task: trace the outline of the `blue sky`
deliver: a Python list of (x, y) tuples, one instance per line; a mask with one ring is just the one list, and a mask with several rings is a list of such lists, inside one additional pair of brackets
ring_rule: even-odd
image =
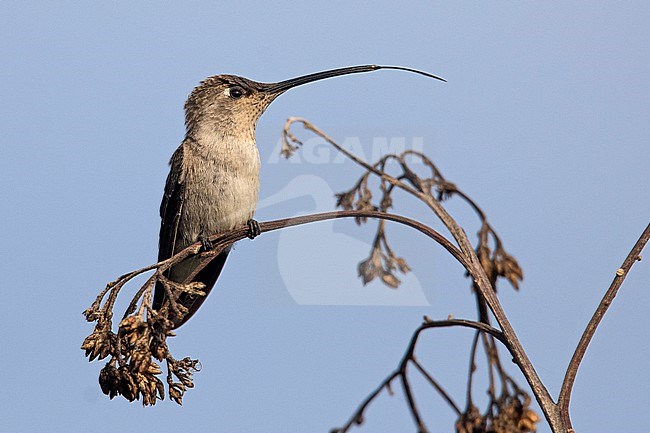
[[(648, 4), (644, 2), (412, 2), (407, 5), (333, 1), (326, 4), (249, 2), (4, 2), (0, 3), (1, 147), (3, 278), (0, 337), (2, 382), (0, 431), (123, 431), (324, 432), (343, 423), (357, 405), (397, 364), (410, 336), (423, 317), (473, 317), (473, 302), (462, 270), (437, 247), (408, 229), (388, 226), (393, 246), (414, 270), (397, 293), (374, 283), (364, 288), (356, 277), (356, 262), (364, 259), (375, 225), (358, 228), (350, 221), (288, 230), (239, 243), (209, 300), (171, 343), (176, 354), (200, 357), (203, 367), (181, 408), (167, 401), (150, 408), (104, 397), (97, 386), (98, 363), (88, 364), (78, 346), (91, 329), (80, 314), (106, 282), (127, 271), (152, 263), (157, 255), (158, 209), (170, 157), (184, 135), (182, 105), (188, 93), (205, 76), (229, 72), (260, 81), (274, 81), (334, 67), (371, 63), (411, 66), (441, 75), (447, 84), (392, 70), (344, 77), (294, 89), (274, 102), (258, 124), (257, 141), (263, 161), (260, 220), (333, 208), (333, 193), (350, 188), (360, 171), (317, 142), (288, 162), (277, 157), (279, 134), (288, 115), (302, 116), (370, 158), (386, 146), (419, 146), (436, 161), (443, 173), (481, 204), (526, 274), (519, 294), (502, 284), (500, 292), (503, 305), (545, 384), (556, 395), (573, 348), (606, 287), (650, 217), (649, 56)], [(647, 324), (650, 271), (645, 260), (634, 269), (590, 346), (577, 380), (571, 408), (576, 432), (641, 431), (647, 427), (649, 336)], [(470, 334), (460, 329), (427, 334), (418, 357), (461, 402)], [(401, 398), (383, 395), (368, 411), (363, 432), (415, 431)], [(417, 398), (433, 431), (451, 430), (454, 415), (428, 388), (416, 385)], [(394, 211), (438, 225), (422, 206), (402, 195)], [(477, 221), (457, 202), (449, 207), (473, 235)]]

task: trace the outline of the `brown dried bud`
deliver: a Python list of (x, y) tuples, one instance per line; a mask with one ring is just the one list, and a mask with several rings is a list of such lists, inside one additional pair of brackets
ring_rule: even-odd
[(336, 206), (341, 208), (345, 210), (352, 210), (353, 208), (354, 200), (356, 193), (354, 189), (343, 193), (339, 193), (335, 194), (336, 200), (337, 198)]
[(385, 194), (382, 199), (380, 205), (380, 210), (385, 212), (386, 211), (391, 208), (393, 203), (391, 195)]
[(83, 314), (88, 322), (93, 322), (99, 320), (102, 315), (99, 310), (97, 306), (94, 305), (84, 311)]
[(139, 397), (138, 388), (130, 372), (126, 366), (121, 366), (118, 370), (120, 374), (121, 383), (120, 384), (120, 394), (124, 396), (127, 400), (132, 401)]
[(438, 201), (444, 201), (448, 199), (456, 192), (457, 192), (457, 188), (455, 184), (445, 181), (440, 181), (436, 182), (434, 181), (435, 185), (436, 183), (437, 197)]
[(540, 420), (540, 419), (536, 412), (528, 408), (524, 408), (523, 412), (519, 421), (517, 425), (520, 430), (525, 433), (532, 432), (536, 432), (536, 425)]
[(394, 260), (397, 265), (397, 266), (402, 273), (406, 273), (410, 271), (411, 269), (407, 263), (404, 258), (399, 257), (395, 257)]
[(481, 433), (486, 432), (486, 421), (480, 413), (476, 406), (472, 405), (467, 411), (461, 414), (455, 425), (456, 431), (458, 433)]
[(177, 404), (182, 405), (182, 395), (184, 394), (173, 386), (169, 386), (169, 393), (170, 399), (171, 399), (177, 403)]
[(381, 278), (384, 283), (390, 287), (395, 289), (398, 288), (401, 282), (399, 279), (392, 274), (387, 272), (382, 274)]
[(107, 331), (103, 326), (97, 325), (93, 333), (86, 337), (80, 348), (85, 351), (85, 356), (89, 358), (89, 362), (97, 359), (104, 359), (113, 352), (113, 348), (116, 340), (115, 335), (109, 330)]
[(97, 342), (98, 338), (98, 334), (92, 333), (84, 339), (84, 340), (81, 347), (82, 350), (92, 350), (95, 346)]
[(156, 344), (152, 349), (152, 356), (156, 359), (160, 361), (164, 360), (167, 352), (166, 347), (160, 344)]
[(501, 249), (495, 252), (495, 264), (498, 275), (506, 278), (517, 291), (519, 288), (519, 281), (523, 280), (523, 272), (514, 258)]
[(121, 376), (119, 372), (111, 363), (107, 363), (104, 368), (100, 371), (99, 380), (100, 387), (103, 393), (111, 399), (120, 394), (121, 382)]
[(360, 190), (360, 194), (358, 199), (355, 204), (356, 210), (361, 211), (371, 211), (376, 209), (371, 202), (372, 198), (372, 194), (370, 190), (366, 188), (367, 189)]
[(132, 332), (136, 330), (142, 326), (146, 326), (141, 317), (137, 316), (129, 316), (120, 322), (119, 327), (120, 331), (127, 333)]
[(362, 278), (364, 286), (383, 273), (381, 252), (378, 248), (374, 248), (370, 256), (365, 260), (359, 263), (358, 268), (358, 274)]
[(147, 374), (156, 375), (161, 374), (162, 372), (159, 366), (159, 365), (152, 361), (150, 361), (150, 362), (147, 366), (145, 371)]

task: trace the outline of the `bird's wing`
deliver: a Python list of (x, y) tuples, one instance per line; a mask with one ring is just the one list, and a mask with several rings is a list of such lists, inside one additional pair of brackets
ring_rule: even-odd
[[(183, 153), (183, 143), (174, 153), (170, 161), (170, 171), (167, 178), (163, 197), (160, 208), (161, 224), (159, 238), (159, 250), (158, 261), (166, 260), (174, 254), (178, 233), (178, 229), (183, 206), (183, 191), (185, 186), (182, 173)], [(162, 305), (164, 298), (164, 288), (157, 284), (154, 296), (153, 305), (153, 309), (159, 309)]]
[[(182, 167), (183, 161), (183, 144), (175, 152), (170, 161), (170, 172), (167, 178), (164, 194), (160, 208), (161, 224), (159, 239), (159, 252), (158, 261), (166, 260), (177, 252), (176, 248), (181, 239), (179, 239), (179, 224), (183, 208), (183, 200), (185, 184)], [(199, 308), (215, 284), (223, 268), (230, 249), (230, 247), (216, 256), (194, 277), (193, 281), (200, 282), (206, 285), (203, 289), (205, 296), (199, 296), (182, 293), (178, 295), (177, 302), (188, 309), (187, 313), (181, 318), (173, 318), (175, 329), (186, 322)], [(167, 278), (174, 271), (177, 282), (183, 282), (200, 263), (199, 258), (193, 257), (185, 260), (166, 272)], [(161, 283), (157, 281), (154, 294), (153, 308), (157, 310), (161, 308), (165, 300), (165, 289)]]
[(174, 153), (170, 161), (170, 171), (167, 178), (163, 197), (160, 208), (161, 226), (159, 240), (159, 255), (158, 260), (165, 260), (173, 255), (176, 244), (179, 223), (183, 205), (184, 176), (182, 175), (183, 151), (184, 145), (181, 145)]

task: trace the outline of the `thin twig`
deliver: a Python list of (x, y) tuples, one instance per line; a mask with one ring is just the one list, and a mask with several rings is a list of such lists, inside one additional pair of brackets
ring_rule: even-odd
[(476, 351), (479, 337), (481, 333), (477, 331), (473, 339), (470, 351), (470, 360), (466, 393), (466, 411), (468, 411), (473, 405), (472, 388), (474, 375), (477, 368), (476, 365)]
[(406, 364), (403, 369), (405, 370), (400, 373), (400, 377), (402, 385), (407, 401), (409, 409), (416, 425), (418, 429), (418, 433), (429, 433), (426, 427), (424, 424), (416, 404), (414, 398), (406, 373)]
[[(411, 413), (420, 432), (426, 432), (422, 419), (415, 405), (414, 399), (406, 375), (407, 367), (409, 362), (414, 362), (423, 374), (431, 381), (436, 382), (424, 370), (420, 368), (414, 357), (415, 349), (421, 333), (425, 330), (433, 328), (450, 327), (458, 326), (472, 328), (493, 336), (497, 339), (505, 344), (505, 338), (502, 332), (484, 323), (462, 319), (452, 319), (432, 321), (431, 319), (425, 317), (425, 322), (418, 327), (414, 332), (396, 371), (392, 372), (359, 406), (344, 426), (340, 428), (331, 430), (332, 433), (347, 433), (353, 424), (361, 424), (363, 421), (363, 416), (365, 411), (369, 405), (377, 396), (383, 388), (388, 386), (395, 378), (400, 377)], [(460, 412), (457, 406), (441, 387), (435, 386), (447, 400), (456, 412)]]
[(447, 402), (458, 415), (462, 414), (461, 413), (460, 409), (450, 396), (444, 389), (424, 368), (416, 359), (412, 359), (411, 361), (420, 372), (427, 380), (438, 392)]
[(633, 265), (641, 258), (641, 253), (644, 248), (650, 239), (650, 223), (643, 232), (617, 272), (609, 288), (603, 297), (588, 324), (575, 350), (567, 369), (558, 400), (558, 407), (563, 418), (568, 428), (571, 428), (569, 409), (571, 394), (579, 366), (583, 358), (587, 348), (595, 332), (603, 317), (613, 301)]
[[(481, 340), (483, 345), (485, 349), (487, 361), (488, 381), (488, 393), (492, 399), (496, 399), (496, 390), (494, 376), (494, 369), (497, 369), (497, 371), (502, 371), (500, 364), (497, 359), (495, 355), (496, 349), (490, 343), (490, 341), (485, 334), (481, 334)], [(501, 375), (501, 383), (502, 395), (505, 391), (505, 381)]]
[(383, 389), (389, 387), (391, 382), (400, 375), (400, 371), (395, 371), (390, 375), (372, 392), (364, 400), (358, 407), (348, 421), (343, 427), (332, 429), (330, 433), (346, 433), (354, 424), (359, 425), (364, 422), (363, 415), (368, 406), (379, 394)]

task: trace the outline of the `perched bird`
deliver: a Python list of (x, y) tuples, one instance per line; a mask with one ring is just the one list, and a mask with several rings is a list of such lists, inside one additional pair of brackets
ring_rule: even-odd
[[(386, 69), (404, 70), (444, 81), (442, 78), (418, 70), (396, 66), (363, 65), (319, 72), (275, 83), (261, 83), (233, 75), (219, 75), (206, 78), (191, 93), (185, 104), (186, 136), (170, 160), (170, 168), (160, 209), (161, 223), (158, 261), (165, 260), (197, 241), (202, 241), (204, 248), (209, 249), (209, 236), (248, 224), (251, 239), (259, 234), (259, 227), (253, 218), (258, 199), (260, 159), (255, 139), (256, 122), (273, 100), (290, 88), (315, 81), (337, 76)], [(167, 270), (166, 277), (177, 283), (202, 282), (206, 296), (191, 295), (187, 293), (174, 293), (177, 302), (189, 310), (182, 318), (172, 318), (175, 328), (180, 327), (196, 312), (216, 282), (223, 268), (230, 249), (225, 249), (192, 278), (187, 281), (200, 262), (200, 257), (189, 258)], [(164, 286), (158, 281), (154, 292), (153, 309), (161, 309), (167, 298)]]

